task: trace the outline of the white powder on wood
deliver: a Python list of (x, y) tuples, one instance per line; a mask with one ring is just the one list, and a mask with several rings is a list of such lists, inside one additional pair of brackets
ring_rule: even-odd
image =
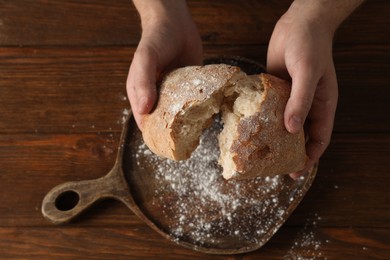
[(117, 124), (124, 125), (126, 123), (126, 119), (130, 113), (131, 111), (130, 109), (126, 109), (126, 108), (122, 110), (122, 112), (121, 119), (119, 119), (117, 120)]
[[(199, 245), (216, 247), (227, 241), (237, 241), (232, 247), (259, 243), (266, 234), (274, 234), (282, 223), (280, 220), (285, 218), (289, 204), (293, 201), (296, 196), (300, 196), (299, 189), (291, 189), (291, 185), (300, 185), (305, 180), (301, 179), (294, 184), (287, 176), (278, 176), (239, 181), (233, 180), (225, 181), (222, 176), (222, 170), (218, 164), (219, 152), (217, 136), (221, 127), (217, 122), (202, 135), (199, 146), (193, 153), (189, 160), (177, 162), (160, 158), (152, 153), (141, 140), (136, 144), (134, 156), (137, 165), (144, 164), (153, 166), (152, 178), (157, 182), (153, 203), (155, 207), (161, 208), (165, 218), (169, 220), (169, 234), (177, 241), (185, 241)], [(289, 189), (286, 185), (290, 185)]]
[[(284, 257), (285, 260), (303, 260), (324, 259), (328, 259), (320, 250), (323, 243), (318, 234), (317, 233), (317, 224), (322, 218), (315, 214), (313, 219), (308, 219), (306, 224), (304, 228), (299, 232), (294, 240), (292, 245), (288, 252)], [(324, 242), (329, 243), (329, 239)]]

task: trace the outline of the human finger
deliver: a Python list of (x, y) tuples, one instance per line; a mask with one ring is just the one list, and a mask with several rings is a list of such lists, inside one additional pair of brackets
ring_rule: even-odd
[(287, 130), (291, 133), (297, 133), (302, 130), (303, 125), (311, 107), (314, 95), (319, 79), (316, 72), (312, 68), (309, 63), (305, 62), (301, 62), (295, 65), (294, 68), (289, 70), (292, 80), (292, 86), (290, 96), (285, 108), (284, 117), (285, 125)]
[(338, 96), (338, 91), (336, 75), (333, 67), (329, 77), (321, 79), (314, 98), (313, 100), (312, 107), (309, 113), (307, 121), (305, 125), (305, 130), (307, 137), (306, 152), (308, 159), (304, 169), (299, 172), (289, 174), (294, 180), (312, 168), (319, 160), (319, 159), (324, 153), (330, 142), (333, 129), (335, 113), (336, 111)]
[(157, 96), (156, 91), (157, 58), (154, 52), (151, 48), (145, 47), (139, 47), (135, 53), (133, 59), (129, 72), (127, 80), (127, 90), (129, 99), (134, 116), (139, 127), (141, 128), (142, 123), (141, 120), (141, 115), (146, 114), (151, 111), (156, 101)]
[(335, 113), (336, 111), (338, 96), (338, 91), (336, 75), (333, 68), (331, 74), (328, 78), (323, 78), (321, 81), (314, 99), (312, 109), (309, 115), (310, 121), (308, 127), (307, 133), (309, 137), (306, 146), (306, 152), (309, 158), (307, 165), (311, 167), (318, 161), (328, 146), (330, 142), (333, 129)]

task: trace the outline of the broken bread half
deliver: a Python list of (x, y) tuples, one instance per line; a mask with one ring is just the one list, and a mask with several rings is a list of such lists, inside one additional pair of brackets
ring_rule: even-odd
[(237, 67), (225, 65), (208, 65), (204, 66), (192, 66), (176, 69), (165, 76), (160, 84), (159, 97), (156, 107), (152, 113), (142, 116), (142, 130), (143, 138), (147, 146), (157, 155), (174, 160), (181, 160), (188, 159), (199, 143), (199, 138), (203, 129), (211, 124), (213, 115), (219, 113), (222, 102), (224, 98), (224, 90), (227, 85), (232, 84), (235, 78), (244, 78), (246, 75)]
[(184, 160), (189, 158), (198, 145), (202, 130), (211, 125), (213, 115), (221, 113), (223, 125), (223, 129), (219, 136), (220, 157), (219, 162), (223, 169), (223, 175), (224, 179), (237, 178), (241, 179), (262, 176), (273, 176), (303, 170), (306, 160), (304, 133), (292, 134), (287, 131), (284, 126), (283, 114), (290, 92), (290, 87), (289, 83), (268, 74), (248, 75), (241, 71), (238, 67), (222, 64), (215, 64), (203, 66), (192, 66), (176, 69), (165, 76), (160, 85), (159, 99), (155, 109), (149, 114), (142, 116), (142, 132), (144, 141), (151, 151), (160, 156), (174, 160)]

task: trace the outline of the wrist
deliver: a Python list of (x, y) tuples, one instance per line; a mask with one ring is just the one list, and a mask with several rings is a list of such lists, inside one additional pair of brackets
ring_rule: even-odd
[(187, 5), (185, 0), (133, 0), (134, 4), (136, 8), (139, 13), (141, 20), (142, 28), (146, 28), (150, 26), (154, 26), (174, 20), (180, 20), (190, 17)]
[(333, 36), (335, 32), (341, 23), (364, 1), (362, 0), (299, 0), (295, 0), (291, 5), (289, 9), (286, 14), (292, 17), (299, 17), (311, 23), (316, 24), (324, 28)]

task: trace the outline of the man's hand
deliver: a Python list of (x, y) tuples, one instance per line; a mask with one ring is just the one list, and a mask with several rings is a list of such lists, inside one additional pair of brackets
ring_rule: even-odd
[[(332, 44), (334, 32), (339, 25), (362, 1), (336, 1), (328, 0), (318, 1), (296, 0), (278, 22), (275, 27), (269, 45), (267, 60), (267, 69), (269, 73), (292, 80), (292, 86), (291, 95), (285, 110), (285, 128), (292, 133), (297, 133), (302, 129), (305, 123), (305, 132), (308, 138), (306, 148), (309, 159), (305, 171), (313, 166), (318, 160), (329, 144), (332, 132), (338, 96), (337, 80), (332, 55)], [(291, 173), (292, 178), (298, 177), (300, 173)]]
[(141, 17), (142, 27), (142, 36), (132, 61), (127, 80), (127, 91), (133, 114), (139, 127), (142, 129), (141, 115), (149, 113), (157, 100), (156, 81), (161, 73), (179, 67), (189, 65), (202, 64), (203, 59), (201, 39), (184, 0), (134, 0), (134, 3)]

